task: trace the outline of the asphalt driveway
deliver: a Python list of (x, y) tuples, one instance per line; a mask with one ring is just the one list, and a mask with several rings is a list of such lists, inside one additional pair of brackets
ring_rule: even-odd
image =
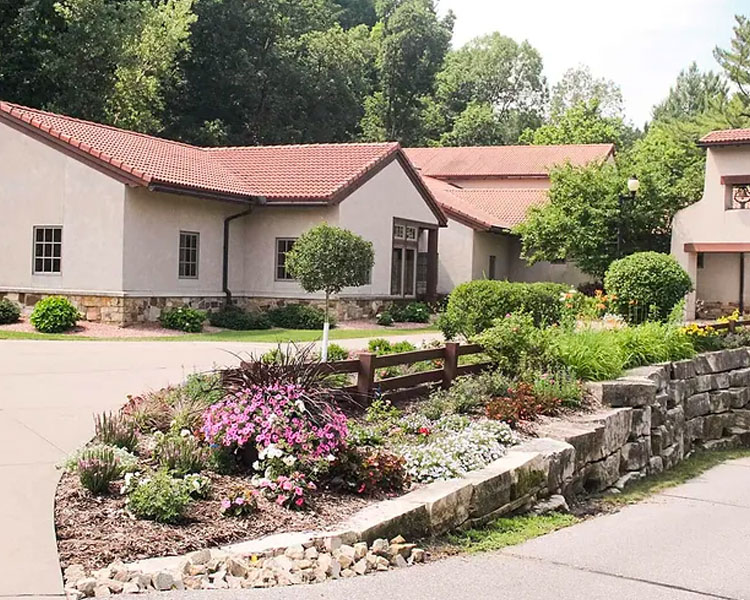
[[(238, 363), (238, 355), (265, 352), (275, 344), (210, 342), (165, 342), (17, 341), (0, 341), (0, 598), (62, 596), (63, 590), (54, 535), (53, 506), (55, 488), (59, 477), (56, 465), (93, 435), (92, 413), (118, 408), (125, 402), (127, 395), (181, 381), (190, 373)], [(362, 348), (364, 340), (343, 340), (336, 343), (351, 348)], [(434, 334), (397, 339), (434, 338)]]

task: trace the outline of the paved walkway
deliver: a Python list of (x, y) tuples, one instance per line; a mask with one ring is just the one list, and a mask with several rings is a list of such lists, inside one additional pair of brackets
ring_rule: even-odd
[(264, 590), (177, 592), (149, 597), (164, 600), (214, 600), (223, 599), (274, 600), (365, 600), (386, 598), (390, 600), (480, 600), (745, 600), (750, 599), (750, 459), (742, 459), (717, 467), (695, 480), (645, 502), (497, 553), (453, 558), (403, 570), (316, 585)]
[[(93, 431), (92, 413), (120, 407), (127, 395), (181, 381), (187, 374), (237, 362), (237, 355), (264, 352), (276, 344), (207, 342), (132, 342), (0, 341), (0, 598), (62, 596), (62, 582), (58, 564), (53, 519), (53, 500), (59, 473), (55, 467), (69, 453), (91, 438)], [(336, 343), (354, 349), (363, 347), (363, 340), (343, 340)], [(397, 337), (417, 341), (434, 338), (436, 333)]]

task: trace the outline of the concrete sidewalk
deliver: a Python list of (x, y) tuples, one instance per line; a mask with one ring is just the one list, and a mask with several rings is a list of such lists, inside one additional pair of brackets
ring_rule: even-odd
[[(277, 344), (208, 342), (166, 342), (26, 341), (0, 340), (0, 598), (62, 596), (63, 591), (54, 532), (53, 501), (59, 474), (55, 467), (69, 453), (93, 436), (92, 413), (119, 408), (126, 400), (126, 396), (180, 382), (190, 373), (238, 363), (237, 356), (265, 352)], [(356, 349), (366, 345), (366, 339), (336, 341), (345, 348)], [(424, 339), (436, 339), (437, 333), (392, 337), (418, 342)]]
[(351, 600), (387, 599), (430, 600), (441, 599), (462, 600), (695, 600), (705, 599), (748, 600), (750, 594), (750, 459), (742, 459), (718, 466), (692, 482), (611, 515), (600, 517), (497, 553), (453, 558), (397, 571), (316, 585), (262, 590), (180, 592), (149, 596), (166, 600), (211, 600), (243, 598), (251, 600)]

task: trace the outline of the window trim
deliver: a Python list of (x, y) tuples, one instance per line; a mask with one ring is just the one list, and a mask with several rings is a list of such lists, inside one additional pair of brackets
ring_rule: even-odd
[[(32, 276), (54, 276), (58, 277), (62, 275), (62, 257), (63, 235), (63, 225), (32, 225), (32, 243), (31, 264)], [(37, 257), (36, 248), (37, 243), (48, 244), (59, 244), (60, 248), (60, 255), (58, 259), (60, 263), (60, 267), (58, 271), (36, 271), (36, 262), (37, 258), (44, 260), (45, 256)], [(60, 230), (60, 242), (37, 242), (37, 230), (58, 229)], [(50, 259), (54, 259), (55, 257), (51, 255)]]
[[(279, 247), (279, 242), (296, 242), (298, 238), (296, 237), (276, 237), (274, 245), (274, 281), (279, 282), (292, 282), (297, 280), (291, 276), (284, 278), (279, 277), (279, 270), (280, 266), (279, 261), (280, 256)], [(282, 268), (288, 274), (285, 263)], [(284, 252), (284, 256), (292, 249), (290, 248)]]
[[(199, 279), (200, 273), (200, 232), (184, 230), (180, 230), (178, 240), (178, 279), (187, 280), (195, 280)], [(192, 262), (182, 260), (179, 254), (183, 251), (183, 246), (182, 242), (183, 236), (195, 236), (196, 242), (195, 251), (196, 255), (195, 260), (195, 275), (186, 275), (182, 274), (182, 268), (183, 263), (187, 265), (192, 265)]]

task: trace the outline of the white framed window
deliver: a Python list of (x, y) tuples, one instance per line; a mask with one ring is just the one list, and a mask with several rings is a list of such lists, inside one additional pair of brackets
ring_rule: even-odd
[(35, 226), (33, 229), (33, 235), (34, 243), (32, 272), (35, 274), (61, 274), (62, 226)]
[(276, 241), (275, 279), (278, 281), (290, 281), (294, 279), (288, 271), (286, 267), (286, 255), (292, 248), (297, 238), (277, 238)]
[(180, 279), (197, 279), (199, 275), (199, 232), (180, 231), (179, 240), (179, 258), (178, 275)]
[(393, 229), (393, 235), (394, 239), (398, 239), (401, 240), (405, 239), (405, 227), (403, 224), (395, 223)]
[(406, 241), (417, 241), (418, 231), (417, 227), (407, 225), (405, 229), (405, 237)]

